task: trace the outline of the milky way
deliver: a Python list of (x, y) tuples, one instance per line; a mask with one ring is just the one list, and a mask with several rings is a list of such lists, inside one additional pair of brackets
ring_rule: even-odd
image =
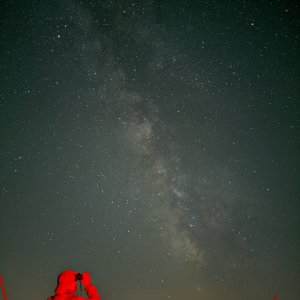
[(12, 1), (1, 8), (1, 151), (1, 233), (0, 272), (4, 280), (9, 299), (47, 299), (55, 288), (57, 274), (65, 269), (89, 272), (103, 299), (129, 300), (144, 299), (207, 299), (271, 299), (277, 292), (279, 299), (298, 299), (299, 262), (299, 107), (299, 71), (296, 66), (299, 49), (299, 4), (282, 2), (257, 4), (249, 2), (199, 1), (82, 1), (35, 1), (23, 4)]

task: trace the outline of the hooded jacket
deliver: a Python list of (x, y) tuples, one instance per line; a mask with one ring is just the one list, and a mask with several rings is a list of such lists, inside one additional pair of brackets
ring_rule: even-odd
[(84, 288), (87, 294), (88, 298), (85, 298), (81, 296), (76, 296), (75, 294), (77, 287), (76, 276), (78, 273), (71, 270), (64, 270), (58, 277), (56, 290), (55, 288), (55, 295), (48, 298), (48, 300), (87, 300), (85, 299), (94, 300), (101, 300), (99, 295), (95, 286), (90, 283), (90, 276), (87, 272), (83, 274), (86, 274), (85, 278), (81, 281), (84, 285)]

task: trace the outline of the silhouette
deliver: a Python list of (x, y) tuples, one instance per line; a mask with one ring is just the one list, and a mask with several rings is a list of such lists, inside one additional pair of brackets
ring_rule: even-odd
[[(85, 299), (94, 300), (101, 300), (97, 290), (95, 286), (91, 284), (90, 279), (90, 274), (87, 272), (82, 273), (75, 272), (71, 270), (66, 270), (59, 274), (57, 281), (57, 286), (55, 290), (55, 295), (48, 298), (48, 300), (81, 300)], [(77, 288), (77, 281), (79, 281), (81, 286), (83, 284), (88, 297), (86, 298), (79, 296), (75, 295)]]

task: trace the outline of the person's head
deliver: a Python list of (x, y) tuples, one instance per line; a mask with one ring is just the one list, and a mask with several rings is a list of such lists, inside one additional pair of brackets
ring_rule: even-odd
[(60, 294), (65, 293), (70, 294), (74, 294), (77, 288), (76, 276), (78, 273), (71, 270), (66, 270), (61, 273), (60, 274), (58, 277), (56, 291), (55, 289), (56, 294)]

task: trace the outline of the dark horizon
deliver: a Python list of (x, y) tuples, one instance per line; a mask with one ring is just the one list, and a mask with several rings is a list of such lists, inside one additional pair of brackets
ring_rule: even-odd
[(0, 120), (1, 159), (0, 270), (7, 292), (8, 300), (27, 299), (47, 299), (54, 291), (58, 274), (67, 268), (80, 272), (88, 271), (103, 300), (148, 300), (152, 299), (223, 300), (271, 299), (278, 293), (278, 300), (299, 298), (299, 212), (299, 34), (300, 30), (299, 3), (295, 1), (135, 1), (9, 1), (1, 3)]

